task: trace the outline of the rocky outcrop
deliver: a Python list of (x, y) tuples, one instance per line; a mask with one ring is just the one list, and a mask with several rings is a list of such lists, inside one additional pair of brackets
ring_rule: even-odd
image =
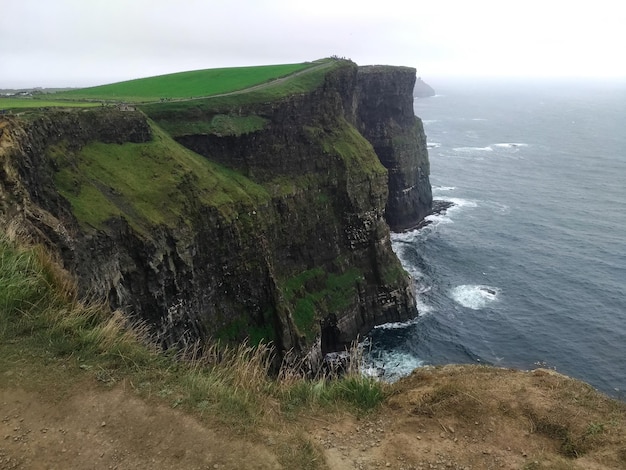
[[(177, 144), (140, 112), (101, 110), (49, 113), (34, 119), (2, 121), (0, 221), (3, 229), (28, 235), (54, 249), (79, 282), (82, 295), (108, 299), (111, 306), (147, 323), (164, 346), (182, 345), (209, 337), (274, 341), (280, 350), (306, 351), (314, 343), (329, 349), (341, 348), (379, 323), (409, 319), (417, 314), (409, 279), (392, 250), (386, 218), (395, 228), (412, 226), (427, 210), (428, 172), (420, 151), (424, 137), (409, 105), (411, 69), (361, 70), (347, 62), (327, 73), (321, 85), (306, 93), (294, 94), (274, 101), (245, 103), (234, 109), (194, 109), (175, 116), (146, 107), (144, 111), (159, 123), (174, 119), (207, 122), (222, 112), (244, 121), (251, 116), (264, 124), (237, 135), (185, 132), (175, 134), (178, 143), (205, 157), (204, 161)], [(383, 99), (369, 95), (381, 91)]]
[(422, 98), (429, 97), (437, 95), (436, 94), (435, 90), (428, 84), (421, 79), (421, 77), (418, 77), (415, 83), (413, 94), (414, 97)]

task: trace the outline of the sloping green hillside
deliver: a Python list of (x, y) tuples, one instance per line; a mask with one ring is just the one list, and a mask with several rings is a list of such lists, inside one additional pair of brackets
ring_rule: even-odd
[(57, 98), (75, 100), (81, 99), (94, 100), (108, 100), (134, 102), (142, 102), (159, 101), (163, 99), (189, 99), (193, 97), (209, 96), (243, 89), (298, 72), (317, 64), (313, 62), (306, 63), (243, 67), (211, 69), (182, 72), (121, 82), (59, 93), (54, 96)]

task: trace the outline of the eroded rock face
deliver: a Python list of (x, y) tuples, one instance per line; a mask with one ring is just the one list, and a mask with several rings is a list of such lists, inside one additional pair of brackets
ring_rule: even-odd
[[(147, 143), (153, 136), (143, 113), (103, 110), (53, 113), (29, 122), (5, 120), (1, 127), (0, 224), (45, 243), (59, 254), (67, 268), (77, 276), (82, 294), (107, 299), (112, 306), (146, 322), (164, 346), (183, 345), (212, 336), (235, 341), (247, 336), (274, 341), (279, 350), (305, 351), (313, 344), (339, 349), (380, 323), (405, 320), (417, 315), (410, 280), (391, 249), (388, 222), (396, 228), (413, 226), (425, 212), (430, 192), (425, 155), (412, 153), (423, 144), (423, 134), (411, 111), (410, 69), (361, 71), (349, 64), (328, 74), (323, 85), (315, 91), (274, 102), (240, 107), (236, 112), (242, 115), (254, 113), (268, 121), (263, 129), (237, 136), (179, 134), (178, 142), (211, 160), (229, 166), (264, 188), (264, 197), (243, 197), (225, 207), (198, 201), (193, 175), (178, 187), (183, 199), (180, 224), (149, 224), (144, 220), (136, 220), (116, 189), (93, 184), (118, 206), (122, 215), (109, 218), (102, 227), (92, 227), (75, 218), (75, 209), (58, 191), (50, 148), (65, 141), (78, 156), (84, 144), (96, 141), (114, 146), (124, 142)], [(333, 314), (332, 337), (320, 341), (320, 321)], [(382, 99), (369, 95), (382, 92)]]

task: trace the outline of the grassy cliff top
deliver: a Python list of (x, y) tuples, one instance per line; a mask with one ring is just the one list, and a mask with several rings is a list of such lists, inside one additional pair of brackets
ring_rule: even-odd
[(224, 111), (236, 106), (270, 102), (292, 95), (309, 92), (322, 85), (327, 74), (332, 71), (345, 67), (356, 67), (354, 63), (346, 60), (330, 59), (325, 59), (314, 62), (309, 67), (287, 76), (230, 92), (221, 93), (201, 98), (187, 99), (181, 99), (140, 104), (140, 109), (152, 118), (159, 120), (165, 116), (169, 119), (183, 119), (188, 118), (190, 113), (197, 117), (207, 113), (211, 114), (217, 111)]
[(240, 90), (281, 78), (317, 65), (319, 62), (304, 62), (306, 63), (208, 69), (182, 72), (138, 79), (59, 93), (55, 94), (55, 98), (74, 100), (99, 100), (132, 102), (136, 103), (158, 101), (168, 99), (186, 99), (209, 96)]
[[(286, 95), (310, 90), (321, 83), (324, 75), (335, 67), (348, 63), (348, 61), (328, 58), (305, 63), (208, 69), (182, 72), (143, 78), (86, 88), (69, 90), (56, 93), (23, 98), (15, 97), (0, 99), (0, 110), (24, 109), (58, 107), (82, 107), (97, 106), (105, 102), (142, 104), (151, 103), (170, 105), (178, 104), (185, 108), (209, 98), (224, 97), (227, 102), (241, 103), (249, 99), (275, 99)], [(244, 93), (247, 98), (231, 98)], [(219, 100), (216, 104), (222, 104), (225, 100)]]

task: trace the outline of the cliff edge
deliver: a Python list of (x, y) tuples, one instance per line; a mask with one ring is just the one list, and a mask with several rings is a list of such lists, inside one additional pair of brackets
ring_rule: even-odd
[(417, 315), (410, 280), (391, 249), (389, 230), (413, 227), (429, 211), (431, 202), (427, 155), (422, 127), (412, 111), (413, 68), (360, 68), (348, 61), (332, 61), (279, 85), (293, 91), (280, 94), (267, 89), (239, 93), (228, 97), (146, 105), (135, 111), (103, 109), (36, 113), (19, 118), (3, 118), (0, 128), (0, 222), (3, 230), (47, 245), (77, 278), (81, 295), (101, 299), (147, 325), (164, 346), (185, 346), (210, 337), (228, 340), (274, 341), (280, 351), (317, 349), (321, 353), (342, 348), (380, 323), (405, 320)]

